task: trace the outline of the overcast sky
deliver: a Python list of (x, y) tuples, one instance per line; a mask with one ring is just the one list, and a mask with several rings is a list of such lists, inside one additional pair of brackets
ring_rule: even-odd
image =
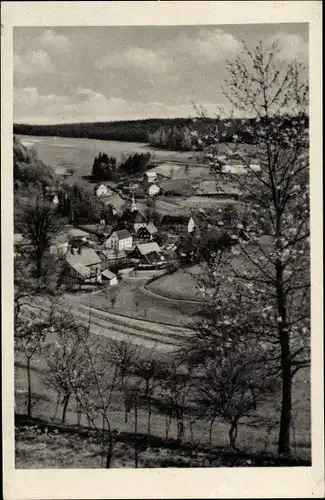
[(191, 102), (205, 107), (209, 115), (213, 116), (217, 106), (227, 106), (220, 89), (220, 85), (225, 78), (224, 61), (235, 57), (244, 41), (251, 45), (262, 39), (266, 44), (278, 39), (282, 50), (281, 58), (288, 60), (294, 57), (306, 64), (308, 60), (308, 24), (272, 24), (266, 25), (248, 25), (143, 27), (139, 26), (128, 27), (14, 28), (14, 122), (39, 124), (84, 121), (102, 121), (144, 118), (191, 116), (195, 115)]

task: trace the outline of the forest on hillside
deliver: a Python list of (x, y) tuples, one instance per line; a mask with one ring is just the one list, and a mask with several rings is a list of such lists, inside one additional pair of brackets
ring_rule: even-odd
[(223, 142), (230, 142), (234, 133), (243, 136), (243, 141), (251, 142), (251, 138), (244, 136), (240, 131), (243, 129), (241, 120), (232, 119), (227, 121), (208, 118), (203, 119), (176, 118), (174, 119), (154, 119), (112, 122), (79, 123), (67, 124), (43, 125), (14, 124), (14, 133), (24, 135), (70, 137), (120, 141), (149, 143), (153, 146), (174, 150), (186, 150), (191, 149), (193, 145), (198, 149), (199, 147), (196, 137), (199, 137), (217, 124), (223, 128), (227, 133), (222, 137)]

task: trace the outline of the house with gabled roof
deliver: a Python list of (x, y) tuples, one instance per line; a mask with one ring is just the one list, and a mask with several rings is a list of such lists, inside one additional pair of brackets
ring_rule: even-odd
[(186, 231), (186, 232), (190, 233), (194, 231), (195, 227), (197, 226), (197, 222), (194, 217), (190, 214), (191, 215), (164, 215), (164, 216), (161, 221), (161, 226), (169, 227), (170, 226), (183, 226)]
[(104, 246), (106, 248), (110, 248), (117, 252), (119, 252), (123, 250), (128, 250), (132, 249), (132, 245), (133, 241), (132, 236), (127, 229), (119, 229), (121, 230), (117, 230), (113, 231), (109, 238), (105, 241)]
[(143, 239), (148, 240), (152, 240), (154, 237), (158, 232), (158, 230), (155, 225), (151, 222), (144, 226), (139, 228), (137, 232), (137, 237)]
[(105, 184), (99, 183), (94, 188), (94, 192), (95, 196), (99, 197), (102, 196), (106, 196), (110, 194), (112, 194), (112, 192)]
[(148, 265), (152, 265), (156, 264), (160, 262), (164, 259), (162, 255), (162, 251), (159, 246), (156, 242), (147, 242), (149, 243), (138, 244), (130, 253), (128, 257), (130, 258), (131, 262), (139, 263)]
[(72, 279), (76, 279), (88, 283), (96, 283), (101, 282), (101, 267), (102, 261), (98, 254), (91, 248), (80, 248), (78, 249), (71, 248), (67, 253), (65, 257), (68, 273)]
[(109, 284), (109, 286), (112, 286), (118, 284), (117, 276), (109, 270), (107, 269), (103, 271), (102, 271), (101, 275), (102, 283), (105, 284)]
[(150, 184), (155, 182), (157, 178), (157, 173), (153, 171), (148, 171), (144, 173), (143, 180), (144, 184)]

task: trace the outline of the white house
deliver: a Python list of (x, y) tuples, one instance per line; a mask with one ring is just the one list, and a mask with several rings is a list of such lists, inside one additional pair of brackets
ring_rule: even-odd
[(109, 193), (109, 191), (106, 185), (102, 184), (97, 184), (94, 189), (94, 194), (99, 197), (102, 196), (108, 195)]
[(118, 230), (113, 232), (104, 244), (105, 248), (111, 248), (116, 251), (128, 250), (132, 248), (132, 235), (125, 229), (121, 229), (123, 230)]
[(157, 176), (156, 172), (149, 171), (144, 174), (143, 182), (147, 184), (154, 183), (156, 181), (157, 177)]
[(117, 276), (113, 273), (107, 269), (108, 270), (102, 271), (101, 276), (103, 285), (104, 284), (109, 284), (109, 286), (117, 285), (118, 283)]
[(157, 195), (160, 191), (160, 189), (158, 185), (154, 183), (151, 183), (147, 188), (147, 193), (149, 196), (153, 196)]

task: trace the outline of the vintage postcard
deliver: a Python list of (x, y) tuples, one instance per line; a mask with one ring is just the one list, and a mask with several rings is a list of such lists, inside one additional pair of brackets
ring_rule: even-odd
[(321, 2), (65, 2), (3, 2), (2, 15), (2, 164), (3, 430), (5, 499), (140, 498), (203, 498), (324, 497), (323, 349), (322, 260)]

